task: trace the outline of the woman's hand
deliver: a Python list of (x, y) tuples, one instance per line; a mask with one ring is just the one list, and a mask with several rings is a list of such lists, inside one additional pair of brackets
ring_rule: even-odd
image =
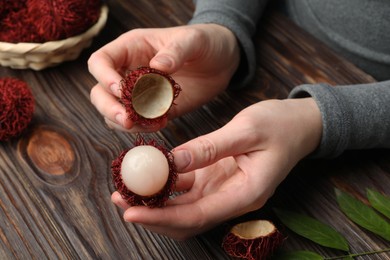
[(125, 110), (118, 101), (120, 94), (120, 87), (119, 83), (127, 70), (135, 69), (141, 66), (149, 66), (166, 72), (172, 75), (177, 82), (182, 86), (182, 91), (168, 115), (171, 118), (181, 115), (202, 105), (224, 90), (227, 86), (239, 63), (239, 49), (237, 41), (233, 33), (225, 27), (215, 24), (198, 24), (161, 29), (136, 29), (122, 35), (92, 54), (88, 62), (90, 72), (97, 79), (98, 83), (91, 91), (91, 101), (102, 115), (110, 126), (124, 130), (143, 131), (156, 131), (165, 126), (166, 121), (159, 125), (154, 125), (147, 129), (143, 129), (134, 125), (127, 117)]
[(180, 172), (176, 190), (184, 193), (169, 201), (164, 208), (129, 207), (118, 192), (113, 193), (112, 201), (125, 210), (124, 215), (125, 221), (137, 223), (152, 231), (178, 239), (184, 239), (205, 231), (222, 222), (254, 210), (261, 208), (297, 162), (316, 149), (320, 141), (322, 130), (322, 124), (320, 112), (315, 102), (312, 98), (273, 100), (260, 102), (245, 109), (234, 117), (228, 124), (218, 130), (190, 141), (174, 149), (175, 164)]

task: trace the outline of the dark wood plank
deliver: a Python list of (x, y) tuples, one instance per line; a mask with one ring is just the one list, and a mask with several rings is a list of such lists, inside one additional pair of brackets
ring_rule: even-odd
[[(93, 51), (128, 30), (145, 27), (165, 27), (185, 24), (191, 16), (193, 10), (192, 1), (131, 1), (107, 1), (110, 8), (108, 24), (89, 49), (84, 52), (78, 60), (39, 72), (0, 68), (0, 76), (15, 76), (28, 82), (32, 89), (37, 105), (33, 121), (26, 133), (18, 139), (0, 144), (0, 259), (16, 258), (125, 259), (230, 259), (220, 247), (222, 238), (230, 224), (247, 218), (262, 217), (276, 220), (271, 210), (274, 206), (287, 206), (292, 209), (309, 214), (335, 226), (349, 239), (353, 253), (388, 247), (388, 243), (354, 225), (343, 216), (336, 204), (333, 191), (334, 187), (350, 191), (362, 198), (366, 188), (372, 187), (389, 195), (389, 150), (380, 150), (348, 153), (335, 160), (304, 161), (298, 165), (264, 208), (220, 226), (209, 232), (184, 242), (179, 242), (152, 233), (139, 226), (122, 222), (122, 212), (109, 201), (113, 189), (110, 173), (110, 161), (134, 142), (134, 136), (112, 130), (106, 127), (101, 117), (89, 101), (89, 92), (95, 81), (87, 71), (86, 61)], [(300, 84), (323, 81), (333, 84), (344, 84), (373, 81), (373, 79), (342, 59), (282, 16), (273, 13), (265, 17), (255, 39), (259, 64), (256, 76), (249, 89), (239, 92), (227, 91), (205, 106), (189, 114), (171, 121), (167, 128), (150, 136), (164, 140), (170, 148), (221, 127), (243, 108), (255, 102), (271, 98), (284, 98), (293, 87)], [(285, 249), (311, 249), (329, 256), (340, 253), (318, 247), (312, 243), (289, 232), (289, 238), (285, 244)], [(370, 259), (390, 259), (382, 255)]]

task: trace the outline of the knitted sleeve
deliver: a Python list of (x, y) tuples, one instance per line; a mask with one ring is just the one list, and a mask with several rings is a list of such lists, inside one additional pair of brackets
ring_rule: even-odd
[(316, 101), (322, 114), (323, 130), (321, 142), (318, 148), (312, 155), (312, 157), (334, 157), (339, 155), (346, 150), (351, 149), (390, 148), (390, 80), (377, 83), (341, 86), (332, 87), (326, 84), (301, 85), (293, 89), (288, 98), (313, 97)]
[(241, 47), (241, 58), (240, 65), (230, 84), (230, 88), (237, 89), (247, 85), (254, 75), (256, 66), (255, 53), (254, 45), (251, 37), (253, 36), (256, 30), (257, 22), (262, 13), (267, 1), (263, 0), (211, 0), (199, 0), (195, 2), (196, 6), (193, 17), (188, 24), (213, 23), (223, 25), (232, 31), (235, 35)]
[[(349, 149), (390, 148), (390, 80), (378, 83), (332, 87), (326, 84), (318, 84), (297, 86), (290, 94), (288, 98), (313, 97), (316, 101), (321, 111), (323, 124), (323, 132), (320, 145), (313, 155), (315, 157), (334, 157)], [(263, 0), (249, 0), (245, 1), (237, 0), (198, 0), (196, 4), (195, 13), (189, 24), (214, 23), (222, 25), (230, 29), (236, 36), (242, 51), (240, 66), (231, 83), (231, 88), (240, 88), (247, 84), (254, 74), (255, 70), (255, 49), (251, 38), (255, 32), (257, 22), (262, 13), (267, 1)]]

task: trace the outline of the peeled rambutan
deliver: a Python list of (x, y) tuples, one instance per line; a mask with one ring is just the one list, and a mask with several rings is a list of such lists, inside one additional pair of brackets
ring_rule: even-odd
[(252, 260), (259, 260), (266, 259), (281, 245), (284, 240), (283, 236), (277, 229), (272, 222), (265, 220), (253, 220), (237, 224), (232, 227), (227, 235), (224, 237), (222, 245), (225, 251), (230, 255), (234, 257)]
[(35, 104), (34, 98), (26, 82), (15, 78), (8, 77), (0, 79), (0, 141), (6, 141), (21, 134), (28, 126), (33, 116)]
[(172, 153), (162, 144), (153, 139), (149, 141), (145, 141), (144, 137), (137, 136), (134, 147), (123, 151), (117, 158), (112, 161), (112, 170), (113, 182), (116, 189), (122, 196), (130, 206), (135, 206), (162, 207), (173, 193), (174, 188), (177, 177), (177, 173)]
[(141, 67), (139, 68), (128, 72), (121, 83), (121, 89), (122, 93), (121, 98), (121, 102), (124, 106), (129, 117), (132, 121), (141, 125), (148, 125), (159, 122), (166, 117), (169, 110), (174, 103), (174, 101), (181, 91), (181, 87), (174, 80), (171, 76), (166, 73), (150, 67)]

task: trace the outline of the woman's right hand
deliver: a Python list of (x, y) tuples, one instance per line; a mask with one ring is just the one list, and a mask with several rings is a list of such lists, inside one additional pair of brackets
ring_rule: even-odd
[(125, 221), (140, 224), (152, 231), (177, 239), (185, 239), (205, 231), (225, 221), (262, 207), (294, 166), (303, 158), (315, 150), (320, 143), (322, 132), (322, 124), (321, 113), (314, 99), (310, 98), (301, 99), (269, 100), (257, 103), (244, 109), (223, 127), (206, 135), (200, 136), (181, 145), (173, 150), (174, 158), (177, 169), (180, 174), (175, 189), (181, 194), (167, 202), (167, 206), (160, 208), (150, 208), (143, 206), (129, 206), (117, 191), (112, 194), (112, 201), (121, 208), (125, 210), (123, 216)]
[(124, 107), (118, 101), (121, 95), (120, 82), (126, 71), (135, 69), (141, 66), (149, 66), (172, 75), (176, 82), (181, 85), (182, 90), (169, 113), (168, 118), (176, 117), (192, 110), (204, 104), (223, 91), (227, 86), (239, 63), (240, 56), (239, 46), (234, 34), (223, 26), (215, 24), (198, 24), (159, 29), (135, 29), (124, 34), (92, 54), (88, 62), (89, 70), (98, 82), (91, 90), (91, 102), (104, 117), (109, 126), (126, 131), (148, 132), (156, 131), (165, 126), (166, 120), (159, 125), (151, 125), (147, 129), (136, 125), (127, 117)]

